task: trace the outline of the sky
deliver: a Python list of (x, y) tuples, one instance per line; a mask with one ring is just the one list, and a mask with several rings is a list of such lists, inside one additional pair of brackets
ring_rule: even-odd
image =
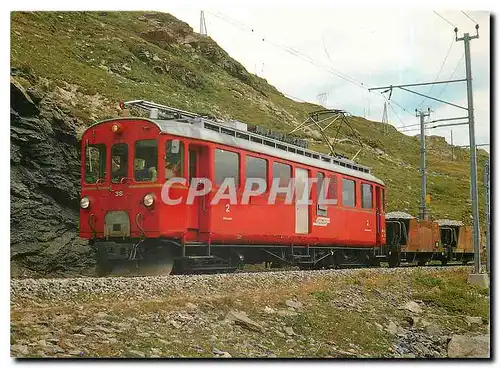
[[(455, 41), (454, 27), (448, 21), (458, 28), (458, 36), (462, 37), (465, 32), (475, 35), (475, 23), (459, 10), (436, 10), (446, 21), (429, 9), (365, 8), (336, 8), (323, 3), (308, 5), (304, 3), (288, 7), (245, 3), (223, 3), (191, 1), (187, 4), (173, 3), (161, 8), (187, 23), (198, 33), (200, 29), (200, 10), (204, 11), (208, 35), (249, 71), (265, 79), (283, 93), (296, 99), (317, 103), (322, 100), (324, 107), (343, 109), (354, 115), (381, 122), (385, 100), (379, 92), (369, 92), (366, 88), (409, 83), (432, 82), (438, 80), (465, 79), (464, 43)], [(471, 55), (476, 143), (489, 143), (490, 77), (490, 12), (466, 10), (467, 14), (479, 24), (479, 38), (471, 41)], [(466, 116), (467, 111), (427, 99), (422, 102), (422, 97), (394, 88), (388, 110), (390, 124), (399, 127), (419, 123), (414, 110), (431, 108), (430, 120)], [(442, 85), (414, 87), (414, 90), (467, 108), (466, 82)], [(444, 136), (449, 143), (452, 129), (454, 145), (469, 145), (468, 126), (428, 129), (428, 134)], [(404, 133), (410, 135), (418, 134), (418, 130)]]

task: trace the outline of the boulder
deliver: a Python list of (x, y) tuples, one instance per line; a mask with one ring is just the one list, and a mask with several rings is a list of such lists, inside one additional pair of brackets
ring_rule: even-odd
[(413, 301), (410, 301), (405, 304), (399, 307), (399, 309), (402, 309), (407, 310), (413, 313), (418, 314), (422, 312), (422, 307), (421, 309), (420, 305)]
[(276, 311), (272, 308), (268, 306), (266, 306), (263, 311), (267, 314), (274, 314), (275, 312)]
[(482, 323), (482, 319), (483, 318), (479, 317), (466, 316), (465, 319), (468, 325), (477, 324), (481, 325)]
[(486, 335), (471, 336), (463, 335), (453, 335), (451, 339), (448, 344), (448, 358), (490, 358), (489, 348), (490, 340), (490, 335), (486, 334)]
[(287, 306), (294, 309), (299, 309), (303, 306), (301, 302), (295, 301), (290, 299), (285, 302), (286, 306)]
[(261, 332), (263, 331), (263, 327), (258, 323), (254, 321), (247, 316), (245, 312), (241, 311), (232, 311), (228, 312), (225, 318), (226, 321), (234, 322), (234, 323), (246, 328), (250, 330)]
[(442, 331), (442, 330), (440, 326), (436, 324), (430, 324), (424, 327), (424, 332), (428, 335), (433, 336), (437, 336), (441, 335)]
[(226, 358), (230, 358), (232, 357), (230, 353), (225, 351), (220, 350), (214, 347), (213, 349), (213, 353), (215, 357)]

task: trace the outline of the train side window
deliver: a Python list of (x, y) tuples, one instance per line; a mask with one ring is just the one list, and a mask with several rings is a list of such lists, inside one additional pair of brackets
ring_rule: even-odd
[(356, 202), (355, 199), (355, 182), (352, 180), (343, 178), (342, 181), (342, 204), (347, 207), (355, 207)]
[(167, 180), (176, 177), (184, 177), (184, 142), (177, 140), (169, 140), (166, 142), (165, 159), (165, 176)]
[(135, 143), (134, 170), (134, 180), (143, 182), (147, 181), (157, 181), (158, 161), (158, 146), (156, 140), (140, 140)]
[(373, 201), (372, 196), (373, 198), (373, 192), (372, 185), (370, 184), (363, 183), (361, 186), (362, 207), (362, 208), (366, 209), (370, 209), (373, 208)]
[[(246, 158), (246, 178), (256, 178), (263, 179), (266, 183), (265, 188), (267, 191), (267, 160), (247, 155)], [(254, 190), (258, 188), (258, 184), (254, 183), (253, 182), (251, 190)]]
[(111, 151), (111, 179), (112, 183), (118, 183), (124, 178), (128, 177), (128, 145), (124, 143), (119, 143), (112, 146)]
[(325, 199), (325, 194), (323, 193), (322, 192), (324, 184), (324, 179), (325, 175), (321, 172), (317, 172), (316, 175), (317, 181), (316, 188), (317, 210), (317, 215), (324, 216), (328, 215), (327, 214), (327, 206), (324, 204), (320, 204), (320, 198)]
[(332, 176), (330, 177), (329, 178), (329, 186), (327, 194), (327, 198), (330, 200), (338, 200), (337, 178), (337, 176)]
[(215, 185), (221, 185), (226, 178), (233, 178), (235, 182), (235, 186), (238, 187), (239, 185), (239, 154), (233, 152), (220, 149), (215, 149), (214, 159), (215, 163)]
[(188, 149), (188, 185), (190, 185), (192, 181), (193, 178), (197, 177), (197, 160), (198, 154), (197, 156), (197, 151), (190, 149)]
[(106, 146), (103, 144), (96, 144), (94, 145), (87, 145), (86, 149), (85, 166), (85, 174), (84, 178), (86, 183), (96, 183), (100, 179), (105, 179), (106, 153)]
[(273, 165), (273, 179), (278, 178), (279, 178), (279, 187), (288, 187), (291, 177), (292, 167), (289, 165), (278, 162), (274, 162)]
[(385, 195), (385, 189), (381, 188), (382, 200), (382, 207), (384, 214), (386, 210)]

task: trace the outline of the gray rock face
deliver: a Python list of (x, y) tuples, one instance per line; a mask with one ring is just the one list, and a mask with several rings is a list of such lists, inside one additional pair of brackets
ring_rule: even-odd
[(490, 339), (489, 335), (470, 336), (462, 335), (453, 335), (448, 345), (448, 357), (453, 358), (489, 358), (489, 345)]
[(37, 272), (56, 273), (75, 268), (91, 265), (90, 249), (83, 240), (78, 238), (78, 223), (80, 175), (80, 151), (77, 136), (77, 120), (69, 117), (69, 112), (63, 112), (50, 101), (40, 100), (36, 93), (27, 91), (14, 80), (11, 80), (11, 111), (10, 115), (11, 161), (11, 254), (13, 276), (19, 276), (22, 270), (28, 269)]

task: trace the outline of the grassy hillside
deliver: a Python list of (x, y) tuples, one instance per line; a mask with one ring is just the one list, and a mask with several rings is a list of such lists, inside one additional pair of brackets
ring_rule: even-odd
[[(58, 96), (73, 117), (77, 118), (83, 124), (118, 114), (117, 105), (120, 100), (146, 99), (184, 109), (263, 125), (284, 131), (304, 120), (307, 113), (321, 107), (290, 100), (263, 79), (249, 73), (210, 38), (199, 36), (186, 24), (166, 13), (124, 12), (13, 12), (11, 19), (11, 74), (26, 88), (41, 85), (46, 93)], [(386, 182), (388, 189), (388, 210), (402, 210), (416, 215), (418, 211), (419, 189), (419, 142), (417, 138), (404, 136), (391, 127), (388, 134), (384, 136), (382, 124), (354, 116), (350, 121), (365, 147), (357, 157), (357, 161), (373, 168), (373, 173)], [(451, 161), (451, 149), (442, 138), (428, 136), (429, 156), (428, 192), (432, 195), (431, 212), (434, 218), (449, 217), (470, 222), (468, 150), (455, 148), (455, 161)], [(348, 127), (342, 127), (340, 137), (352, 139), (337, 146), (339, 152), (351, 157), (360, 149), (355, 136)], [(486, 152), (479, 150), (478, 175), (481, 180)], [(311, 138), (310, 148), (326, 152), (325, 145)], [(484, 212), (482, 180), (479, 185), (480, 213)]]

